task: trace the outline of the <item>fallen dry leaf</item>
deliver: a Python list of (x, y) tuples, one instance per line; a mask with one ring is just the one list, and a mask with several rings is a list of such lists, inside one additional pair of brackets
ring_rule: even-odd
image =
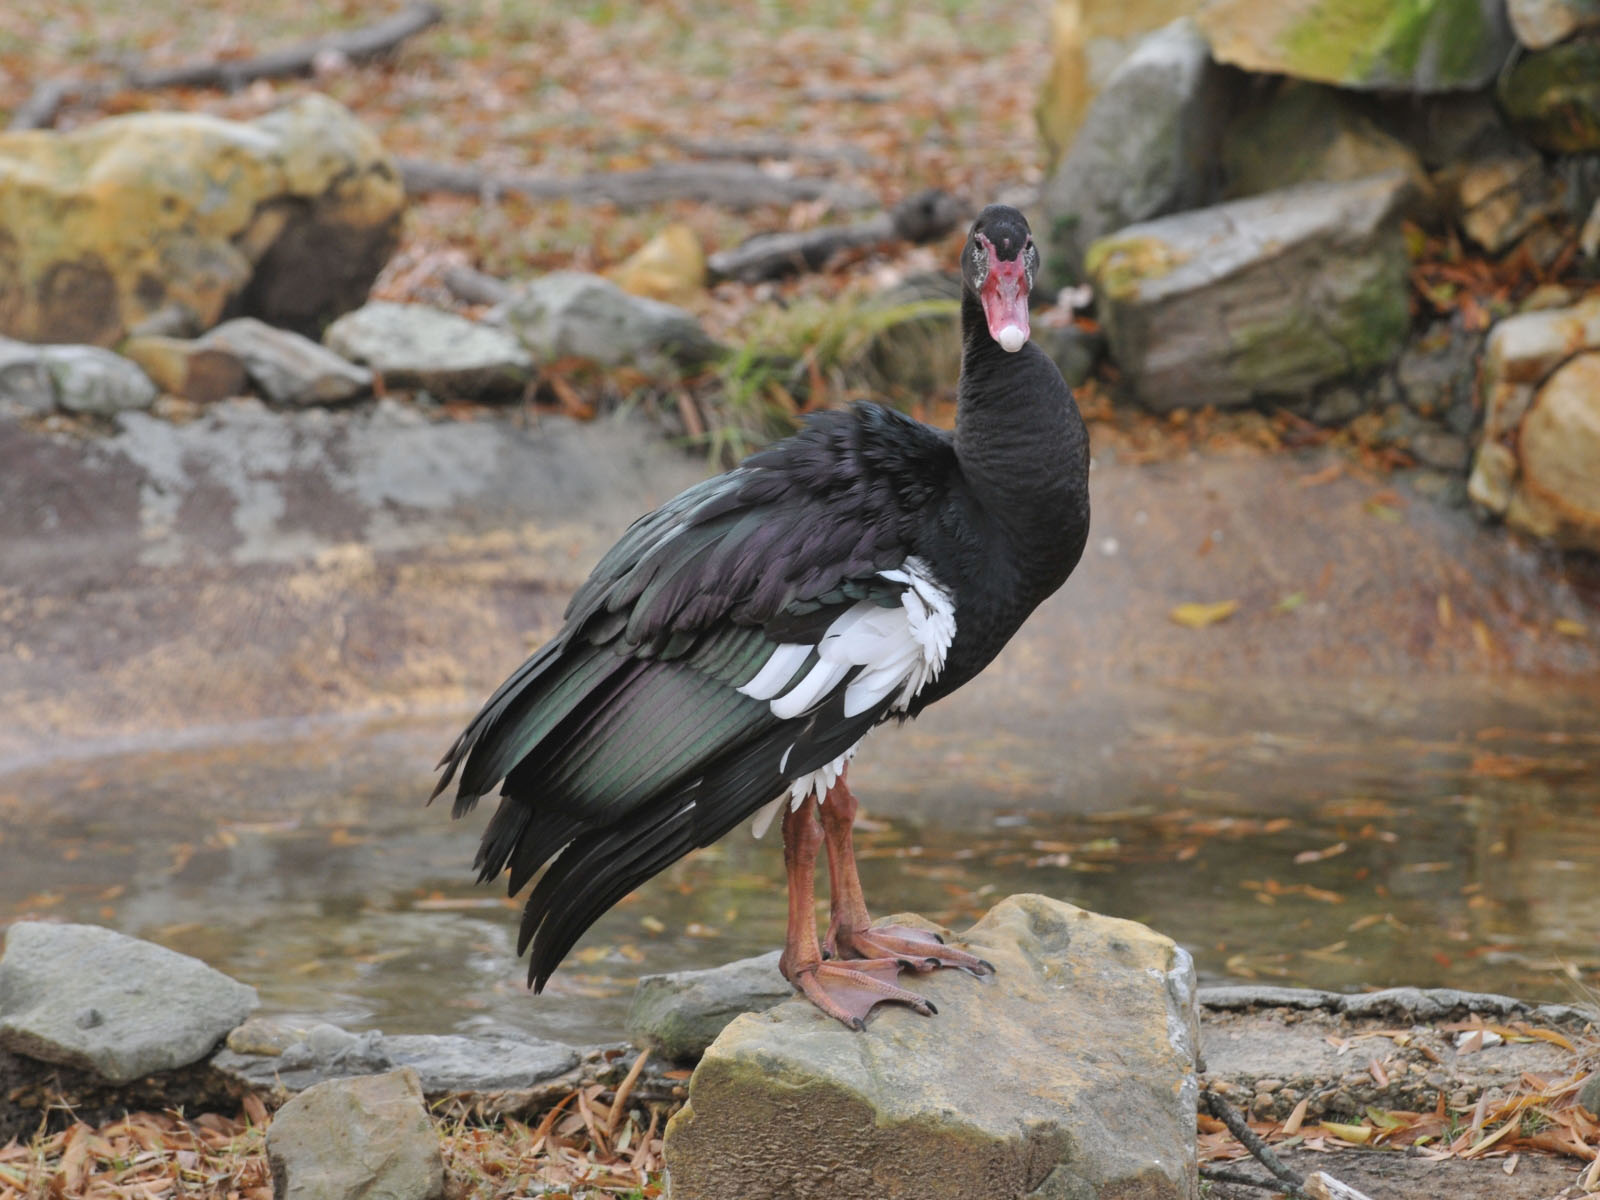
[(1215, 602), (1194, 602), (1177, 605), (1169, 613), (1169, 618), (1177, 624), (1193, 629), (1200, 629), (1225, 620), (1232, 616), (1237, 610), (1239, 606), (1237, 599)]

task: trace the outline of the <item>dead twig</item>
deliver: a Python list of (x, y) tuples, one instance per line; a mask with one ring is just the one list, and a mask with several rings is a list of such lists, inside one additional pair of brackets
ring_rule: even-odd
[(7, 127), (11, 132), (51, 128), (62, 107), (71, 99), (96, 101), (122, 88), (149, 90), (180, 86), (213, 87), (235, 90), (256, 79), (289, 77), (313, 73), (319, 64), (332, 58), (361, 63), (390, 53), (399, 43), (443, 19), (442, 10), (434, 3), (414, 4), (391, 18), (357, 29), (330, 34), (295, 46), (247, 59), (201, 62), (177, 67), (153, 69), (133, 68), (118, 82), (48, 80), (38, 83), (26, 101), (13, 112)]
[(48, 128), (52, 125), (58, 112), (68, 99), (80, 89), (81, 85), (73, 81), (51, 80), (39, 83), (24, 103), (13, 112), (7, 127), (11, 131), (22, 131)]
[(1204, 1167), (1199, 1170), (1200, 1177), (1209, 1181), (1275, 1192), (1280, 1192), (1284, 1190), (1283, 1182), (1274, 1178), (1262, 1178), (1226, 1168)]
[(1287, 1191), (1289, 1195), (1306, 1200), (1372, 1200), (1364, 1193), (1322, 1172), (1304, 1176), (1285, 1165), (1259, 1135), (1252, 1130), (1243, 1114), (1209, 1088), (1201, 1091), (1201, 1102), (1207, 1112), (1226, 1126), (1230, 1132), (1253, 1157), (1271, 1172), (1280, 1183), (1272, 1183), (1244, 1175), (1228, 1178), (1218, 1169), (1201, 1172), (1208, 1178), (1250, 1187)]
[(967, 214), (964, 204), (939, 189), (930, 189), (911, 197), (887, 211), (858, 222), (797, 232), (758, 234), (735, 248), (710, 255), (707, 266), (712, 278), (757, 282), (801, 271), (819, 269), (841, 251), (901, 240), (922, 243), (947, 235)]
[(755, 137), (742, 139), (714, 140), (674, 137), (671, 142), (685, 154), (701, 159), (784, 160), (801, 160), (819, 162), (840, 162), (859, 168), (870, 167), (874, 161), (872, 155), (859, 147), (849, 145), (815, 146), (798, 145), (776, 137)]
[(412, 5), (392, 17), (362, 28), (330, 34), (289, 48), (246, 59), (202, 62), (177, 67), (148, 70), (136, 69), (128, 75), (127, 86), (147, 90), (178, 86), (213, 87), (235, 90), (256, 79), (290, 77), (312, 73), (320, 62), (331, 56), (357, 62), (381, 57), (393, 51), (401, 42), (443, 20), (441, 7), (431, 2)]
[(858, 188), (814, 178), (783, 178), (742, 162), (667, 163), (632, 171), (586, 173), (575, 177), (558, 177), (532, 172), (489, 172), (470, 166), (404, 158), (398, 161), (405, 186), (410, 193), (445, 192), (491, 198), (512, 192), (536, 199), (566, 199), (611, 203), (623, 208), (643, 208), (686, 199), (738, 210), (822, 200), (838, 208), (861, 208), (872, 204), (871, 195)]
[(1278, 1179), (1289, 1185), (1296, 1192), (1303, 1190), (1305, 1177), (1285, 1165), (1257, 1134), (1250, 1128), (1244, 1116), (1223, 1098), (1208, 1088), (1201, 1091), (1201, 1100), (1208, 1114), (1224, 1123), (1240, 1144)]

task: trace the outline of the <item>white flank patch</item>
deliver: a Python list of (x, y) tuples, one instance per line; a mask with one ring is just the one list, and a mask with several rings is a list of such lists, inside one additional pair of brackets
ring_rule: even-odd
[[(956, 632), (954, 601), (923, 560), (911, 556), (899, 569), (880, 572), (882, 578), (906, 585), (899, 607), (886, 608), (864, 600), (837, 617), (815, 647), (797, 643), (780, 645), (760, 672), (738, 690), (744, 695), (769, 702), (774, 715), (785, 720), (799, 717), (827, 700), (854, 670), (856, 676), (844, 687), (844, 715), (850, 717), (868, 711), (892, 696), (891, 708), (904, 712), (920, 690), (939, 676)], [(853, 746), (835, 760), (792, 781), (788, 793), (793, 808), (814, 793), (821, 802), (857, 749)], [(759, 838), (777, 814), (781, 796), (757, 815), (752, 829)], [(789, 683), (814, 652), (817, 660), (791, 687)], [(780, 769), (789, 761), (786, 750)]]
[[(794, 780), (790, 785), (787, 793), (779, 796), (759, 810), (752, 821), (752, 835), (757, 838), (763, 837), (780, 811), (784, 801), (788, 799), (791, 812), (799, 808), (810, 795), (814, 794), (820, 804), (825, 802), (826, 796), (860, 746), (859, 742), (832, 761)], [(785, 762), (793, 746), (784, 755)]]

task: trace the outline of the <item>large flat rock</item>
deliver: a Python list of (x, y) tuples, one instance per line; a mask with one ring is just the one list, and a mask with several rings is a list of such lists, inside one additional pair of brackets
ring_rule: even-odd
[(87, 1070), (112, 1083), (126, 1083), (156, 1072), (174, 1070), (202, 1059), (258, 1005), (255, 991), (193, 958), (98, 926), (20, 922), (9, 927), (0, 964), (0, 1048), (28, 1057)]
[(1192, 960), (1170, 941), (1133, 922), (1105, 918), (1040, 895), (1017, 895), (1000, 903), (958, 941), (977, 949), (997, 967), (993, 978), (979, 979), (954, 971), (902, 978), (939, 1007), (931, 1019), (905, 1009), (883, 1008), (856, 1034), (800, 999), (734, 1021), (710, 1047), (691, 1081), (688, 1106), (669, 1123), (665, 1151), (674, 1200), (754, 1200), (763, 1197), (883, 1200), (890, 1197), (1001, 1198), (1185, 1198), (1197, 1196), (1193, 1136), (1197, 1093)]
[(1402, 173), (1388, 173), (1347, 182), (1308, 184), (1130, 226), (1092, 245), (1085, 267), (1101, 298), (1112, 353), (1136, 398), (1154, 409), (1244, 405), (1261, 398), (1305, 395), (1327, 381), (1387, 364), (1400, 352), (1411, 320), (1400, 215), (1410, 184)]

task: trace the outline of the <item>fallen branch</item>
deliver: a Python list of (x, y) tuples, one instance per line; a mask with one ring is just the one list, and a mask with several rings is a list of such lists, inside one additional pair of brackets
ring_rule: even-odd
[(402, 179), (409, 193), (444, 192), (491, 197), (510, 192), (538, 199), (565, 199), (611, 203), (623, 208), (643, 208), (686, 199), (741, 210), (769, 205), (786, 206), (799, 202), (821, 200), (839, 208), (859, 208), (872, 204), (870, 195), (857, 188), (817, 179), (779, 177), (744, 163), (668, 163), (634, 171), (589, 173), (573, 177), (557, 177), (531, 172), (489, 173), (469, 166), (400, 159)]
[(443, 20), (443, 11), (434, 3), (414, 4), (392, 17), (369, 26), (331, 34), (286, 49), (246, 59), (197, 63), (179, 67), (150, 70), (136, 69), (128, 75), (127, 86), (147, 90), (178, 86), (213, 87), (234, 90), (256, 79), (290, 77), (312, 73), (320, 60), (336, 56), (356, 63), (384, 56), (406, 39)]
[(28, 98), (12, 114), (7, 127), (11, 131), (21, 131), (48, 128), (67, 99), (79, 90), (80, 84), (62, 80), (56, 80), (39, 83)]
[(7, 129), (15, 131), (51, 128), (62, 106), (74, 98), (96, 101), (120, 89), (151, 90), (179, 86), (218, 87), (233, 91), (256, 79), (289, 77), (313, 73), (320, 62), (332, 57), (359, 63), (389, 54), (401, 41), (443, 20), (442, 10), (432, 2), (412, 5), (395, 16), (366, 27), (331, 34), (289, 48), (248, 59), (203, 62), (170, 68), (130, 70), (119, 82), (88, 83), (62, 80), (42, 81), (10, 118)]
[(1305, 1183), (1305, 1177), (1286, 1166), (1256, 1133), (1249, 1126), (1244, 1116), (1224, 1099), (1208, 1088), (1201, 1091), (1201, 1099), (1208, 1113), (1225, 1124), (1242, 1146), (1278, 1179), (1288, 1184), (1295, 1191), (1301, 1191)]
[(679, 150), (693, 157), (705, 159), (780, 160), (802, 160), (820, 162), (842, 162), (859, 168), (872, 165), (873, 156), (861, 148), (849, 145), (819, 146), (797, 145), (776, 137), (759, 137), (729, 140), (710, 140), (676, 137), (671, 140)]
[[(1310, 1200), (1372, 1200), (1366, 1194), (1319, 1171), (1305, 1177), (1285, 1165), (1258, 1134), (1252, 1130), (1243, 1114), (1207, 1087), (1200, 1092), (1201, 1104), (1209, 1114), (1224, 1124), (1245, 1149), (1283, 1184), (1290, 1195)], [(1247, 1176), (1220, 1172), (1212, 1168), (1207, 1176), (1218, 1181), (1259, 1188), (1279, 1186)]]
[(900, 240), (920, 243), (936, 239), (953, 230), (966, 214), (964, 206), (949, 194), (933, 188), (913, 196), (889, 210), (855, 223), (803, 231), (756, 235), (737, 247), (710, 255), (707, 266), (712, 278), (756, 282), (806, 270), (818, 270), (841, 251)]

